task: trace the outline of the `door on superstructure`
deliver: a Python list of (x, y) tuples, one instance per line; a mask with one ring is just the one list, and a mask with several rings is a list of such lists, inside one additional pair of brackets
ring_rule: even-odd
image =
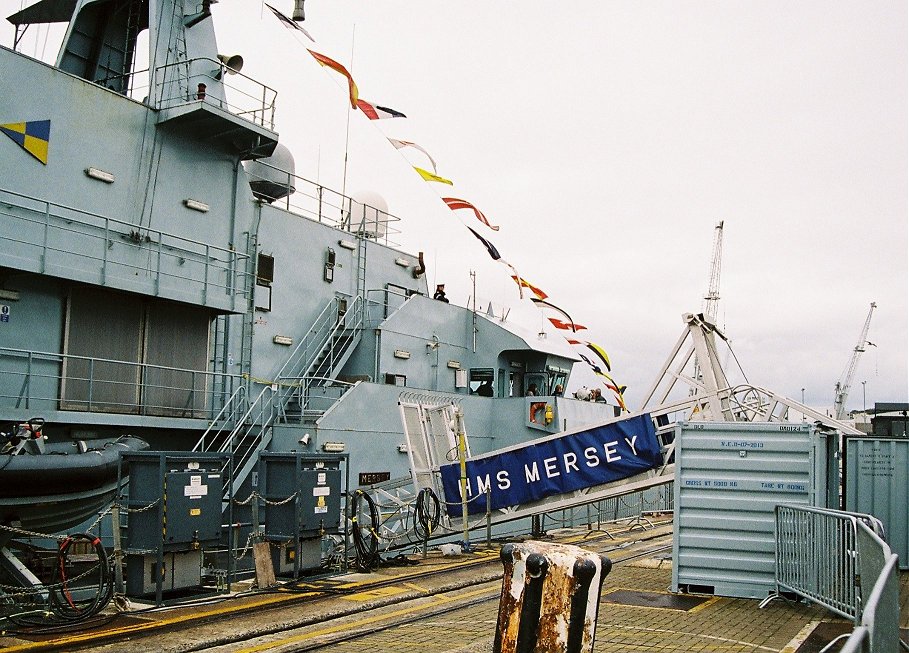
[(207, 417), (207, 394), (211, 385), (208, 371), (211, 314), (206, 310), (198, 307), (86, 286), (73, 286), (67, 302), (61, 395), (61, 409), (72, 410), (203, 418)]

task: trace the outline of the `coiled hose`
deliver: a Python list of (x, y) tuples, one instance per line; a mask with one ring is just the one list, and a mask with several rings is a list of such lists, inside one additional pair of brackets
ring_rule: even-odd
[[(361, 490), (355, 490), (350, 503), (350, 518), (353, 528), (353, 538), (356, 555), (355, 565), (361, 571), (367, 572), (376, 568), (381, 560), (378, 550), (378, 537), (379, 514), (377, 506), (371, 497)], [(368, 509), (369, 523), (365, 523), (366, 514), (362, 510), (364, 501)]]
[(414, 532), (422, 540), (428, 539), (437, 528), (439, 524), (440, 514), (440, 503), (438, 498), (431, 488), (426, 487), (420, 490), (417, 496), (415, 510)]
[[(113, 594), (113, 576), (105, 548), (97, 536), (85, 533), (72, 534), (61, 542), (58, 550), (53, 589), (50, 593), (51, 604), (56, 617), (63, 621), (72, 622), (85, 620), (97, 614), (107, 606)], [(97, 571), (97, 588), (91, 598), (78, 600), (73, 598), (72, 593), (66, 574), (66, 570), (69, 551), (73, 544), (79, 542), (90, 542), (98, 558)], [(80, 586), (78, 590), (85, 590), (86, 586)]]

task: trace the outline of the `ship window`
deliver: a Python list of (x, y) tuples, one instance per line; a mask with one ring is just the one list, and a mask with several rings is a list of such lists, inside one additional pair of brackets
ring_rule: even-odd
[(487, 382), (491, 385), (494, 380), (494, 369), (470, 369), (469, 386), (469, 390), (470, 394), (478, 394), (478, 390), (480, 386)]
[(406, 386), (406, 375), (397, 374), (391, 373), (385, 373), (385, 384), (391, 385), (402, 386)]
[(258, 257), (256, 277), (256, 281), (258, 285), (266, 286), (270, 286), (274, 280), (274, 256), (259, 253)]

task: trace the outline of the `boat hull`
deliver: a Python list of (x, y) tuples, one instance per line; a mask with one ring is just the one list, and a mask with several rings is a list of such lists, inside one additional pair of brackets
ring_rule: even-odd
[(100, 514), (110, 505), (116, 495), (120, 452), (139, 451), (149, 448), (145, 441), (131, 436), (125, 436), (115, 441), (81, 453), (51, 452), (39, 455), (16, 455), (0, 461), (0, 523), (34, 533), (51, 535), (66, 531)]

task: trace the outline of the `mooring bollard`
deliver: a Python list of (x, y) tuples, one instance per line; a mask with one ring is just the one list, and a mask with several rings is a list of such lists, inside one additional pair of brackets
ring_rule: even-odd
[(612, 566), (610, 559), (574, 546), (530, 541), (519, 544), (508, 544), (501, 549), (504, 574), (493, 653), (592, 653), (601, 585)]

